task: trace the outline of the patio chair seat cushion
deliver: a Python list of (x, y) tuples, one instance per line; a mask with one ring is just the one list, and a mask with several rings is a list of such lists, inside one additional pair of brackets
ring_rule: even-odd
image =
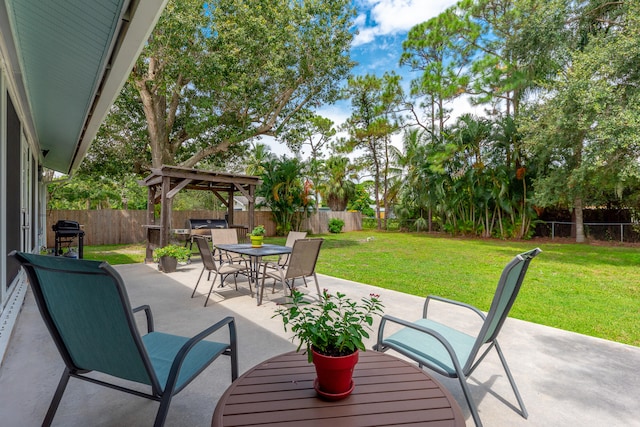
[[(421, 364), (438, 368), (446, 372), (451, 375), (455, 375), (456, 371), (450, 356), (444, 346), (434, 337), (414, 329), (408, 328), (404, 328), (393, 334), (384, 340), (385, 345), (392, 344), (408, 354), (409, 357)], [(412, 323), (422, 327), (434, 330), (441, 335), (447, 340), (454, 350), (461, 366), (464, 366), (473, 348), (476, 338), (467, 334), (437, 322), (426, 319), (421, 319)]]
[[(158, 332), (152, 332), (142, 337), (142, 339), (159, 382), (163, 389), (165, 388), (173, 362), (177, 354), (189, 338)], [(203, 370), (219, 355), (223, 353), (228, 345), (216, 342), (203, 340), (197, 343), (188, 354), (183, 363), (175, 386), (176, 391), (180, 389)]]

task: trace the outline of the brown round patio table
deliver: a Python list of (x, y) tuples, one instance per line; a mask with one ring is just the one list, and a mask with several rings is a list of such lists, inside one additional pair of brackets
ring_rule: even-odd
[(395, 425), (412, 426), (465, 426), (465, 420), (458, 404), (449, 392), (427, 373), (416, 366), (390, 355), (370, 350), (365, 352), (360, 352), (359, 361), (354, 371), (355, 388), (352, 394), (343, 400), (331, 402), (318, 397), (313, 387), (313, 383), (316, 376), (313, 365), (308, 363), (306, 354), (293, 352), (282, 354), (257, 365), (234, 381), (220, 399), (215, 409), (212, 420), (212, 427), (249, 426), (306, 426), (357, 427)]

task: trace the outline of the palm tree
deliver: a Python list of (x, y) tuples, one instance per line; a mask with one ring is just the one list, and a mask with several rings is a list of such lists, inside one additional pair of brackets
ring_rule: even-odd
[(335, 211), (344, 211), (350, 199), (354, 197), (356, 193), (356, 187), (351, 178), (355, 171), (348, 158), (340, 156), (333, 156), (326, 160), (327, 178), (327, 182), (325, 183), (323, 196), (328, 206)]
[(248, 157), (246, 160), (245, 171), (247, 175), (260, 176), (265, 172), (264, 164), (272, 160), (276, 157), (268, 145), (260, 143), (252, 144), (252, 149), (248, 153)]
[(285, 235), (293, 229), (298, 229), (304, 218), (308, 215), (310, 199), (302, 179), (302, 170), (303, 166), (298, 159), (289, 159), (283, 156), (282, 158), (274, 158), (263, 164), (265, 172), (261, 175), (263, 183), (257, 192), (266, 199), (263, 204), (271, 208), (274, 221), (276, 225), (276, 234)]
[[(426, 161), (425, 154), (425, 131), (413, 129), (403, 133), (403, 149), (399, 151), (398, 147), (392, 147), (391, 157), (395, 165), (401, 172), (393, 177), (391, 189), (397, 188), (401, 195), (401, 203), (402, 217), (413, 217), (417, 216), (415, 225), (418, 230), (425, 228), (432, 232), (431, 213), (431, 207), (428, 202), (428, 195), (430, 191), (428, 181), (424, 180), (423, 167)], [(427, 212), (427, 219), (423, 218), (425, 208)]]

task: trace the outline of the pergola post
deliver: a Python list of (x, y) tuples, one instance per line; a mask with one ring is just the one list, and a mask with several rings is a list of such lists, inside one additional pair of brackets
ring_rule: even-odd
[[(155, 225), (155, 216), (154, 212), (155, 200), (155, 192), (153, 186), (148, 186), (147, 212), (147, 225), (151, 226)], [(151, 242), (150, 242), (153, 231), (148, 227), (146, 232), (148, 243), (147, 241), (145, 256), (145, 262), (153, 262), (153, 248)]]
[(160, 227), (160, 240), (159, 244), (161, 248), (168, 244), (171, 219), (171, 200), (167, 196), (167, 194), (170, 190), (170, 176), (162, 176), (161, 197)]
[(235, 184), (231, 183), (229, 186), (228, 198), (227, 209), (228, 218), (227, 219), (230, 226), (235, 224), (234, 217), (234, 200)]
[(254, 216), (255, 212), (255, 186), (250, 186), (249, 189), (249, 193), (250, 197), (248, 197), (248, 226), (249, 232), (251, 232), (255, 226), (255, 220)]

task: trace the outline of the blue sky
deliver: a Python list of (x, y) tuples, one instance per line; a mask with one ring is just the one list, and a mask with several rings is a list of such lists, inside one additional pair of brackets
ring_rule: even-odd
[(355, 26), (358, 33), (354, 38), (352, 52), (353, 58), (361, 64), (355, 71), (356, 73), (375, 72), (398, 68), (398, 62), (402, 49), (402, 43), (406, 38), (407, 33), (412, 27), (437, 15), (450, 6), (454, 4), (455, 0), (353, 0), (354, 5), (358, 11), (358, 15), (355, 21)]
[[(358, 32), (353, 41), (351, 54), (352, 59), (359, 63), (353, 71), (355, 75), (373, 74), (380, 76), (388, 71), (394, 71), (402, 77), (407, 88), (412, 77), (407, 70), (399, 68), (399, 59), (402, 52), (402, 43), (406, 38), (408, 32), (412, 27), (437, 15), (447, 8), (455, 4), (457, 0), (352, 0), (358, 12), (354, 30)], [(318, 113), (333, 120), (338, 126), (350, 115), (349, 104), (344, 102), (338, 104), (321, 108)], [(292, 155), (287, 148), (279, 144), (270, 144), (277, 155), (283, 154)]]

